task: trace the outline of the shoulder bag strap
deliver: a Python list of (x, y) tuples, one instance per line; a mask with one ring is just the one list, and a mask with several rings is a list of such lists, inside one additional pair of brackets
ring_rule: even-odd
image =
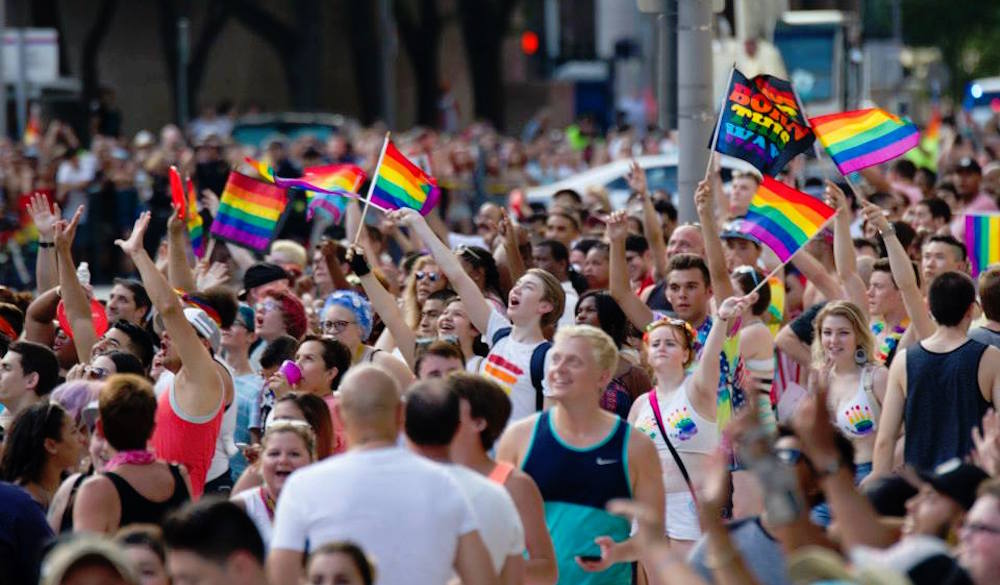
[[(670, 441), (664, 425), (662, 419), (655, 388), (649, 392), (649, 400), (655, 420), (660, 431), (662, 437), (679, 469), (693, 499), (697, 503), (698, 499), (687, 469), (675, 448)], [(684, 391), (683, 387), (678, 390)]]

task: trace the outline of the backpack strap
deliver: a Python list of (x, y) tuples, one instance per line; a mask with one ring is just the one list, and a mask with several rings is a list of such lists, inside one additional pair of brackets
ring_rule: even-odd
[(873, 410), (873, 414), (878, 421), (881, 413), (881, 406), (875, 393), (873, 388), (874, 368), (870, 366), (866, 366), (862, 371), (862, 384), (864, 391)]
[(546, 354), (553, 344), (548, 341), (543, 341), (533, 350), (530, 362), (530, 369), (531, 381), (536, 391), (536, 411), (543, 411), (544, 401), (543, 385)]
[(496, 345), (500, 341), (510, 335), (512, 331), (512, 327), (505, 327), (499, 329), (495, 332), (491, 342), (491, 346)]

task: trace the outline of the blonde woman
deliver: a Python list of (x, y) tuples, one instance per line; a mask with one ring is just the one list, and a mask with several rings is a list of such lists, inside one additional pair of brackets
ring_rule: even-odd
[(431, 256), (422, 256), (416, 260), (405, 282), (403, 293), (403, 312), (407, 326), (411, 329), (416, 329), (420, 321), (422, 305), (432, 293), (448, 288), (448, 279)]
[(284, 484), (292, 472), (315, 461), (315, 436), (309, 424), (303, 421), (291, 420), (277, 420), (269, 424), (262, 440), (262, 448), (260, 458), (260, 473), (264, 483), (256, 488), (244, 491), (232, 496), (231, 500), (246, 512), (254, 522), (266, 546), (269, 545), (277, 502)]

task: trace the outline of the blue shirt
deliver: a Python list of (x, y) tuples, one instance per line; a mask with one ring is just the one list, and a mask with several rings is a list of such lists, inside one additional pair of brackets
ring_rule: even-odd
[(38, 583), (43, 547), (54, 535), (40, 506), (21, 488), (5, 482), (0, 482), (0, 583)]

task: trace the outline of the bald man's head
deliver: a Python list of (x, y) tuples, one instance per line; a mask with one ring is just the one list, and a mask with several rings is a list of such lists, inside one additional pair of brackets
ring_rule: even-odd
[(338, 408), (352, 444), (359, 444), (375, 439), (395, 440), (398, 434), (401, 421), (401, 407), (399, 387), (394, 378), (377, 367), (370, 365), (365, 365), (351, 368), (344, 377), (339, 386)]

